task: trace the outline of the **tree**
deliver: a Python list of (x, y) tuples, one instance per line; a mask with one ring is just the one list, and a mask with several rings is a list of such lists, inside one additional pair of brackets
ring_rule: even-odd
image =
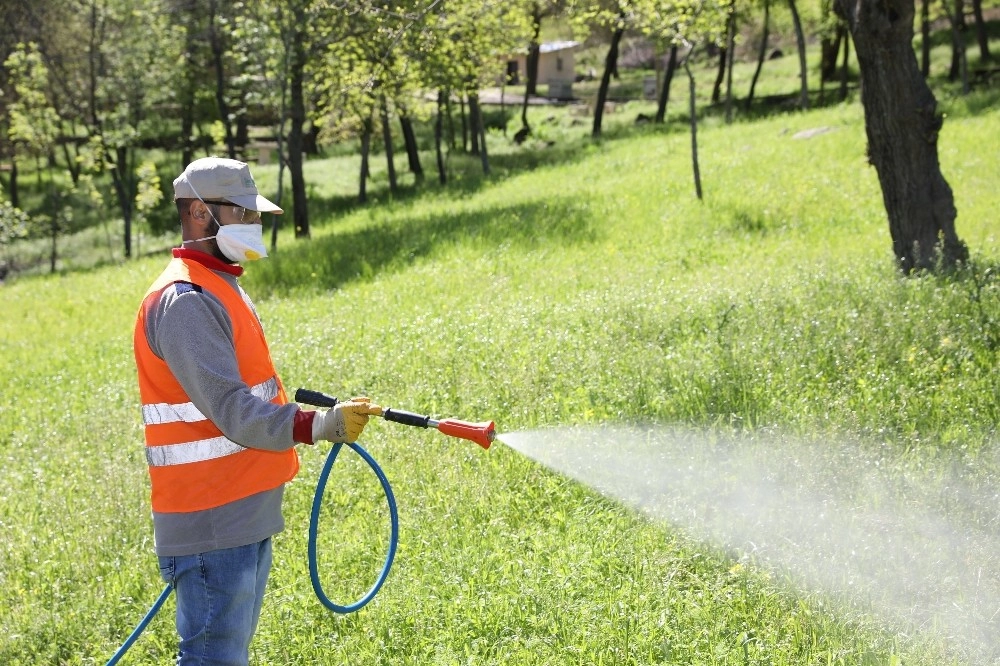
[(989, 40), (987, 27), (982, 8), (982, 0), (972, 0), (973, 10), (977, 41), (980, 53), (980, 59), (985, 62), (991, 60), (992, 56), (989, 49)]
[(165, 9), (165, 0), (81, 0), (65, 17), (65, 21), (51, 27), (63, 31), (59, 45), (70, 53), (62, 58), (58, 77), (65, 92), (60, 116), (74, 118), (86, 133), (85, 152), (76, 158), (101, 173), (109, 174), (124, 226), (124, 256), (130, 257), (135, 198), (139, 184), (136, 168), (145, 134), (149, 135), (173, 99), (173, 64), (180, 61), (185, 34)]
[(565, 10), (563, 0), (529, 0), (524, 11), (530, 26), (530, 39), (525, 63), (526, 67), (525, 78), (525, 92), (522, 102), (521, 116), (522, 128), (519, 132), (519, 136), (526, 137), (532, 132), (528, 120), (527, 113), (530, 97), (537, 94), (538, 72), (541, 49), (541, 37), (542, 21), (547, 18), (557, 16)]
[(611, 79), (617, 72), (617, 66), (621, 42), (627, 29), (638, 26), (644, 16), (642, 9), (647, 7), (630, 0), (579, 0), (569, 5), (570, 13), (581, 30), (589, 32), (598, 31), (610, 31), (610, 41), (605, 58), (605, 63), (594, 106), (594, 115), (591, 136), (597, 139), (602, 133), (603, 116), (609, 92)]
[(807, 76), (808, 72), (806, 56), (806, 43), (801, 21), (795, 0), (788, 0), (789, 8), (792, 16), (794, 31), (795, 31), (800, 67), (800, 108), (804, 110), (809, 109), (809, 102), (808, 83)]
[(635, 24), (643, 33), (684, 49), (684, 54), (680, 64), (687, 74), (689, 85), (689, 118), (692, 152), (692, 168), (696, 195), (700, 201), (703, 196), (698, 154), (695, 79), (689, 63), (699, 44), (719, 47), (730, 34), (729, 22), (735, 7), (732, 0), (673, 0), (669, 2), (658, 0), (642, 0), (635, 5), (636, 13)]
[[(2, 66), (15, 51), (23, 51), (25, 45), (30, 43), (43, 44), (45, 38), (51, 34), (48, 17), (66, 11), (54, 0), (38, 0), (34, 2), (6, 2), (2, 9), (3, 27), (0, 31), (0, 162), (8, 162), (10, 171), (7, 182), (3, 184), (14, 208), (19, 207), (18, 162), (15, 147), (11, 140), (9, 108), (9, 104), (17, 99), (7, 68)], [(44, 60), (45, 49), (38, 49)], [(46, 67), (51, 71), (50, 63), (45, 62)]]
[(284, 16), (292, 22), (283, 26), (281, 32), (289, 37), (283, 42), (288, 48), (289, 115), (290, 125), (287, 144), (288, 154), (288, 164), (292, 182), (293, 212), (293, 221), (296, 238), (309, 237), (310, 232), (303, 163), (303, 128), (306, 120), (305, 85), (305, 73), (310, 51), (318, 48), (310, 38), (307, 28), (315, 14), (312, 0), (296, 0), (289, 3), (288, 11)]
[[(42, 187), (42, 174), (47, 172), (41, 160), (53, 151), (59, 132), (59, 119), (47, 96), (49, 89), (49, 71), (43, 62), (37, 43), (22, 45), (10, 55), (4, 63), (4, 67), (8, 72), (15, 98), (8, 106), (9, 124), (9, 136), (16, 156), (19, 148), (35, 160), (39, 186)], [(32, 220), (37, 226), (46, 226), (51, 240), (50, 268), (53, 273), (56, 269), (58, 240), (67, 220), (64, 208), (61, 204), (62, 197), (49, 173), (44, 187), (47, 191), (45, 209)]]
[(954, 13), (948, 11), (947, 1), (943, 4), (951, 28), (952, 40), (952, 57), (949, 75), (949, 81), (961, 80), (962, 94), (968, 94), (970, 90), (967, 64), (965, 34), (966, 28), (964, 4), (963, 0), (954, 0)]
[(665, 70), (658, 98), (657, 110), (654, 119), (656, 123), (661, 124), (665, 122), (666, 112), (672, 80), (677, 68), (678, 58), (678, 46), (674, 44), (669, 47), (669, 53)]
[(968, 258), (967, 246), (957, 237), (954, 223), (956, 215), (952, 190), (941, 173), (937, 145), (943, 118), (937, 111), (936, 100), (920, 71), (912, 45), (915, 8), (913, 0), (835, 0), (835, 10), (846, 20), (853, 38), (861, 76), (861, 99), (864, 110), (869, 159), (877, 172), (888, 217), (894, 255), (902, 272), (952, 265)]
[(227, 91), (228, 87), (225, 56), (230, 50), (227, 39), (228, 33), (228, 17), (219, 14), (218, 0), (208, 0), (208, 39), (212, 57), (212, 62), (215, 78), (215, 96), (220, 118), (224, 129), (225, 142), (229, 158), (233, 159), (237, 157), (236, 139), (232, 126), (233, 112), (230, 108)]
[(761, 39), (757, 62), (751, 82), (747, 97), (745, 101), (745, 110), (750, 110), (755, 91), (756, 86), (766, 55), (768, 44), (770, 25), (770, 0), (763, 0), (764, 8), (764, 14)]

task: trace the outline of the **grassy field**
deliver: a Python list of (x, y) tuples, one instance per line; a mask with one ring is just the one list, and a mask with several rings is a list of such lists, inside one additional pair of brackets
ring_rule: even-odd
[[(337, 156), (307, 164), (314, 230), (312, 241), (296, 241), (283, 230), (275, 257), (249, 266), (244, 282), (261, 312), (284, 383), (345, 395), (365, 393), (385, 405), (472, 420), (495, 419), (502, 438), (536, 428), (605, 424), (652, 424), (749, 435), (778, 431), (815, 442), (851, 438), (901, 473), (922, 476), (932, 494), (948, 469), (987, 487), (998, 477), (997, 425), (1000, 420), (1000, 241), (997, 234), (1000, 112), (990, 89), (959, 99), (944, 89), (938, 96), (949, 115), (939, 143), (943, 173), (955, 191), (958, 233), (970, 246), (974, 263), (957, 275), (898, 277), (875, 173), (866, 163), (863, 117), (857, 102), (726, 125), (715, 115), (705, 117), (699, 133), (705, 201), (695, 199), (686, 124), (635, 128), (633, 120), (653, 106), (631, 101), (606, 118), (604, 141), (588, 141), (589, 121), (566, 110), (532, 109), (535, 139), (523, 148), (492, 134), (493, 177), (482, 179), (477, 160), (454, 154), (449, 189), (407, 187), (396, 198), (386, 195), (384, 166), (374, 162), (374, 206), (353, 205), (357, 159)], [(252, 657), (253, 664), (935, 664), (996, 663), (1000, 656), (975, 654), (939, 628), (888, 621), (857, 600), (806, 588), (539, 466), (499, 443), (487, 453), (468, 443), (376, 420), (361, 441), (384, 466), (400, 504), (401, 538), (395, 568), (378, 598), (355, 616), (334, 617), (312, 596), (306, 561), (306, 522), (326, 447), (302, 449), (303, 471), (287, 492), (287, 530), (277, 538), (275, 567)], [(125, 264), (16, 279), (0, 288), (0, 528), (0, 664), (104, 664), (159, 594), (130, 337), (136, 306), (168, 256), (161, 251)], [(319, 550), (328, 593), (337, 601), (350, 601), (368, 588), (381, 562), (386, 515), (375, 480), (346, 453), (335, 472)], [(170, 601), (122, 663), (166, 664), (174, 650)], [(114, 259), (119, 243), (107, 225), (75, 239), (74, 256)], [(254, 173), (265, 192), (275, 190), (276, 168), (259, 166)], [(676, 121), (686, 107), (682, 79), (669, 109)], [(764, 68), (794, 81), (792, 57)], [(176, 239), (142, 239), (142, 255)], [(757, 91), (788, 90), (771, 78)], [(745, 67), (736, 74), (739, 91), (748, 83)]]
[[(694, 198), (686, 133), (651, 129), (570, 150), (497, 151), (494, 179), (478, 179), (475, 162), (455, 163), (459, 183), (445, 192), (414, 192), (369, 208), (350, 208), (335, 180), (355, 168), (348, 157), (313, 163), (313, 204), (321, 214), (310, 243), (282, 236), (276, 256), (249, 267), (244, 283), (258, 303), (285, 385), (314, 387), (341, 396), (364, 392), (383, 404), (444, 416), (495, 420), (502, 435), (534, 428), (605, 423), (671, 424), (723, 432), (784, 432), (816, 440), (848, 436), (887, 452), (886, 463), (927, 472), (954, 465), (986, 483), (998, 472), (1000, 252), (995, 221), (998, 151), (981, 149), (984, 137), (997, 137), (1000, 111), (952, 114), (941, 137), (942, 169), (955, 191), (959, 234), (971, 247), (975, 264), (959, 275), (902, 279), (895, 273), (876, 174), (865, 162), (862, 111), (850, 104), (746, 124), (708, 123), (701, 134), (705, 201)], [(389, 423), (372, 422), (362, 441), (382, 464), (396, 491), (402, 526), (396, 564), (381, 594), (358, 615), (333, 617), (312, 596), (306, 564), (306, 524), (314, 485), (327, 447), (302, 449), (303, 470), (287, 493), (287, 530), (277, 539), (275, 567), (251, 661), (256, 664), (961, 664), (977, 660), (932, 627), (904, 627), (818, 591), (804, 589), (541, 467), (500, 444), (490, 449)], [(135, 307), (167, 257), (161, 253), (119, 266), (18, 280), (0, 288), (0, 466), (0, 549), (0, 664), (104, 664), (163, 588), (155, 567), (130, 338)], [(375, 481), (346, 454), (335, 473), (319, 550), (329, 595), (340, 601), (355, 599), (371, 584), (383, 553), (385, 513)], [(174, 649), (170, 601), (123, 663), (165, 664)], [(269, 190), (275, 171), (261, 167), (258, 180)], [(537, 164), (529, 171), (504, 166), (529, 157)], [(805, 140), (795, 135), (817, 127), (829, 130)]]

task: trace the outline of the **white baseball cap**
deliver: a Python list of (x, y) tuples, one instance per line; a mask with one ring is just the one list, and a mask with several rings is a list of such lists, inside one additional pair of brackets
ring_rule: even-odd
[(175, 200), (185, 198), (196, 198), (204, 201), (219, 200), (226, 201), (251, 210), (279, 214), (284, 213), (282, 209), (259, 193), (247, 164), (238, 160), (216, 157), (205, 157), (191, 162), (173, 182)]

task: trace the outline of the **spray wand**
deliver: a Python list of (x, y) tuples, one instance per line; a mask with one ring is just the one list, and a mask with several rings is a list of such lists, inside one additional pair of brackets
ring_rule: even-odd
[[(435, 420), (427, 416), (407, 411), (390, 408), (384, 408), (380, 416), (386, 420), (406, 425), (424, 428), (432, 427), (447, 435), (473, 441), (485, 449), (489, 448), (496, 436), (494, 421), (475, 423), (452, 418), (440, 420)], [(337, 398), (320, 392), (300, 388), (296, 390), (294, 398), (296, 402), (321, 407), (333, 407), (338, 403)]]

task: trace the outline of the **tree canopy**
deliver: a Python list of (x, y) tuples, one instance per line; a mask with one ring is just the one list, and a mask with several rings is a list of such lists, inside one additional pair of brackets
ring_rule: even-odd
[[(291, 179), (291, 215), (297, 237), (310, 236), (304, 157), (323, 142), (357, 140), (363, 157), (358, 198), (365, 200), (370, 146), (380, 127), (394, 189), (391, 125), (400, 123), (412, 172), (423, 175), (412, 129), (412, 120), (436, 118), (439, 179), (445, 182), (442, 114), (449, 113), (453, 99), (468, 107), (468, 135), (488, 174), (485, 122), (477, 97), (481, 89), (503, 83), (505, 61), (517, 53), (537, 54), (541, 18), (558, 19), (579, 38), (609, 45), (600, 90), (593, 106), (593, 136), (599, 137), (608, 84), (617, 73), (618, 48), (624, 35), (640, 36), (670, 54), (670, 74), (696, 53), (721, 51), (730, 68), (737, 22), (760, 9), (748, 0), (241, 0), (39, 0), (29, 3), (4, 3), (0, 43), (0, 162), (11, 166), (4, 184), (11, 211), (18, 210), (17, 165), (32, 162), (66, 170), (73, 188), (95, 201), (113, 202), (124, 225), (124, 256), (132, 256), (133, 219), (152, 225), (158, 203), (151, 191), (165, 180), (149, 165), (154, 150), (160, 167), (176, 173), (199, 152), (222, 149), (228, 156), (246, 158), (253, 141), (276, 142), (282, 170), (287, 169)], [(908, 22), (908, 31), (872, 33), (869, 2), (823, 1), (820, 31), (831, 35), (849, 25), (870, 100), (887, 80), (876, 73), (903, 70), (912, 79), (914, 0), (893, 0), (891, 11)], [(882, 104), (865, 104), (873, 156), (887, 155), (879, 170), (892, 223), (904, 229), (917, 216), (894, 191), (886, 174), (905, 172), (906, 160), (892, 160), (880, 140), (896, 131), (923, 137), (940, 118), (930, 111), (927, 120), (872, 134), (911, 103), (886, 88)], [(942, 199), (920, 208), (945, 211), (912, 238), (900, 240), (894, 249), (904, 268), (927, 265), (941, 234), (952, 258), (964, 257), (948, 211), (954, 207)], [(920, 162), (928, 183), (942, 181), (935, 154)], [(670, 77), (663, 80), (657, 121), (662, 121)], [(902, 248), (918, 239), (924, 248), (915, 258)], [(800, 107), (809, 105), (804, 64)], [(42, 215), (55, 220), (58, 196)], [(690, 108), (692, 138), (697, 112)], [(946, 185), (935, 190), (947, 199)]]

